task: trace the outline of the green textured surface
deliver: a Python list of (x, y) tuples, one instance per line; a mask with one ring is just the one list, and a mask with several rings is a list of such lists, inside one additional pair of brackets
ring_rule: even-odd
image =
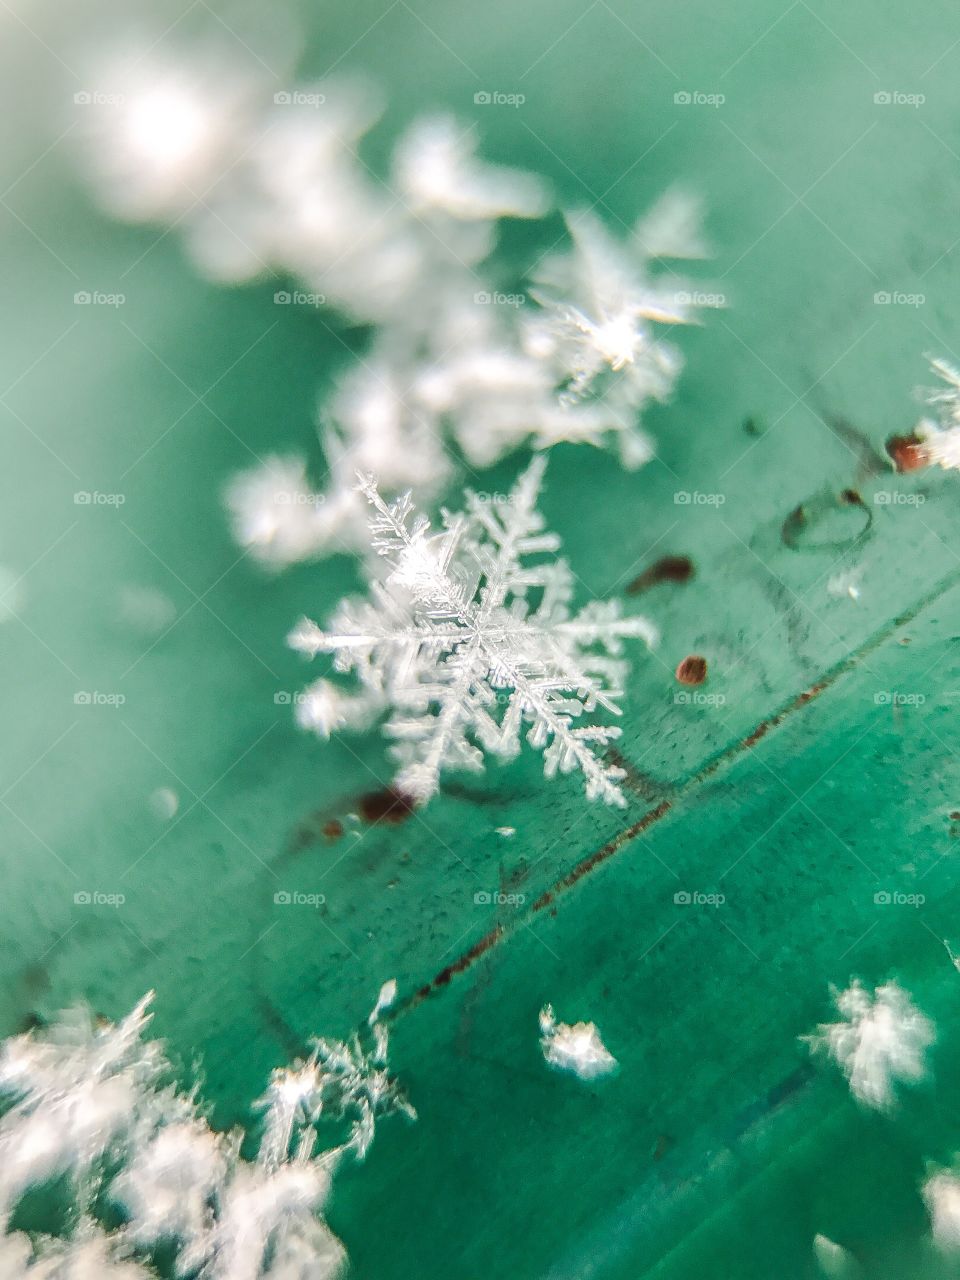
[[(956, 356), (960, 18), (947, 3), (765, 6), (609, 4), (446, 5), (438, 3), (312, 11), (308, 68), (360, 67), (384, 82), (392, 105), (369, 147), (375, 158), (416, 110), (444, 104), (478, 120), (489, 156), (546, 172), (567, 204), (595, 204), (617, 226), (680, 176), (705, 194), (718, 259), (703, 273), (732, 303), (683, 340), (689, 363), (675, 404), (650, 416), (660, 456), (636, 475), (593, 450), (555, 449), (543, 506), (589, 596), (614, 594), (664, 551), (691, 554), (698, 576), (633, 600), (664, 632), (657, 656), (636, 659), (620, 747), (634, 774), (627, 813), (585, 806), (576, 779), (544, 786), (535, 756), (448, 790), (420, 816), (294, 847), (309, 816), (343, 817), (387, 775), (376, 737), (323, 746), (297, 733), (274, 696), (305, 679), (282, 637), (300, 613), (323, 616), (356, 575), (346, 559), (268, 579), (236, 554), (219, 508), (224, 479), (257, 453), (311, 446), (314, 397), (363, 337), (272, 302), (273, 284), (230, 293), (198, 282), (172, 236), (115, 227), (95, 213), (69, 169), (68, 140), (22, 171), (61, 131), (76, 80), (12, 17), (1, 59), (12, 101), (33, 106), (25, 133), (4, 124), (5, 188), (0, 220), (8, 318), (0, 359), (6, 464), (0, 471), (0, 562), (25, 575), (23, 617), (0, 628), (4, 678), (0, 1031), (80, 996), (113, 1015), (156, 987), (156, 1027), (187, 1067), (199, 1053), (219, 1122), (243, 1118), (267, 1071), (315, 1032), (346, 1031), (389, 976), (400, 982), (394, 1063), (421, 1115), (418, 1125), (385, 1124), (367, 1164), (342, 1176), (330, 1212), (362, 1278), (808, 1276), (814, 1231), (854, 1248), (873, 1277), (934, 1275), (917, 1188), (925, 1163), (960, 1148), (960, 982), (940, 944), (956, 927), (957, 702), (960, 697), (960, 510), (955, 476), (896, 477), (877, 460), (885, 438), (912, 425), (923, 350)], [(827, 983), (899, 976), (941, 1028), (933, 1079), (891, 1121), (858, 1113), (831, 1071), (806, 1074), (800, 1036), (827, 1014)], [(536, 1011), (549, 999), (564, 1020), (595, 1018), (621, 1072), (595, 1087), (546, 1072), (537, 1046)], [(180, 621), (154, 646), (117, 618), (123, 586), (159, 588), (176, 602)], [(854, 485), (873, 516), (868, 536), (854, 542), (863, 510), (847, 506), (791, 550), (780, 535), (790, 510)], [(672, 668), (688, 652), (704, 653), (722, 707), (677, 706)], [(70, 37), (39, 4), (23, 16), (69, 66)], [(78, 288), (125, 291), (120, 312), (72, 306)], [(323, 912), (274, 907), (278, 888), (326, 894)], [(178, 820), (163, 826), (146, 798), (167, 785), (182, 797)], [(522, 110), (473, 108), (473, 92), (525, 91)], [(119, 910), (73, 906), (78, 888), (126, 894)], [(832, 572), (861, 572), (859, 602), (826, 594)], [(473, 895), (500, 886), (527, 899), (499, 916)], [(76, 490), (124, 493), (122, 509), (76, 507)], [(124, 693), (123, 708), (73, 706), (78, 689)], [(674, 106), (681, 89), (725, 93), (721, 109)], [(680, 889), (725, 893), (721, 908), (677, 907)], [(920, 909), (875, 906), (879, 889), (926, 895)], [(876, 91), (924, 92), (923, 108), (874, 105)], [(602, 850), (610, 853), (540, 909), (539, 897)], [(874, 306), (876, 290), (924, 293), (924, 306)], [(677, 506), (678, 490), (724, 494), (723, 506)], [(522, 456), (483, 476), (484, 489), (506, 488)], [(921, 706), (876, 705), (884, 690), (924, 695)], [(890, 490), (926, 497), (922, 506), (873, 502)], [(820, 530), (852, 545), (816, 550)], [(469, 957), (498, 923), (496, 944)]]

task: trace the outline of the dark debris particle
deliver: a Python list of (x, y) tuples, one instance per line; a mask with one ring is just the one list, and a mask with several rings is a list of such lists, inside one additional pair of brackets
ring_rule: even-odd
[(840, 495), (840, 501), (848, 505), (865, 506), (862, 497), (856, 489), (848, 488), (842, 491)]
[(904, 473), (922, 469), (929, 465), (929, 459), (919, 438), (915, 435), (907, 436), (894, 436), (887, 440), (885, 447), (898, 472)]
[(334, 818), (324, 823), (322, 830), (323, 836), (328, 840), (333, 841), (338, 839), (342, 836), (344, 831), (343, 825), (338, 819)]
[(949, 817), (952, 821), (960, 821), (960, 810), (957, 810), (950, 812)]
[(683, 555), (666, 555), (655, 562), (629, 583), (625, 589), (627, 595), (638, 594), (660, 583), (666, 582), (681, 583), (690, 581), (695, 576), (695, 567), (690, 557)]
[(700, 685), (707, 679), (707, 660), (700, 655), (689, 655), (678, 664), (675, 674), (676, 678), (681, 684), (690, 685)]
[(377, 823), (384, 822), (396, 825), (406, 821), (416, 809), (416, 804), (412, 797), (391, 788), (386, 788), (381, 791), (366, 794), (360, 797), (358, 804), (361, 817), (368, 823)]

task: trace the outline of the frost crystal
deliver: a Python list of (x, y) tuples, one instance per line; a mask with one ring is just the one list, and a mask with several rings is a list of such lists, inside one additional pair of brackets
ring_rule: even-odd
[(960, 372), (944, 359), (930, 358), (931, 369), (939, 376), (943, 385), (925, 392), (924, 399), (937, 412), (938, 422), (923, 418), (917, 428), (917, 434), (922, 441), (923, 453), (931, 464), (936, 464), (945, 469), (960, 469)]
[(552, 1066), (573, 1072), (584, 1080), (611, 1073), (617, 1066), (616, 1060), (607, 1050), (594, 1023), (577, 1023), (572, 1025), (556, 1022), (552, 1006), (547, 1004), (538, 1016), (541, 1035), (541, 1047), (545, 1060)]
[(855, 1098), (878, 1109), (891, 1105), (894, 1098), (893, 1086), (896, 1081), (917, 1082), (924, 1077), (924, 1054), (935, 1038), (935, 1026), (913, 1004), (908, 994), (894, 982), (886, 983), (871, 993), (855, 980), (846, 991), (833, 993), (836, 1007), (844, 1020), (820, 1026), (815, 1034), (806, 1038), (814, 1049), (825, 1049), (843, 1069)]
[(623, 639), (640, 638), (653, 645), (657, 633), (645, 618), (622, 619), (617, 602), (594, 602), (571, 615), (572, 573), (563, 559), (528, 559), (557, 552), (559, 538), (545, 531), (536, 506), (546, 460), (537, 458), (521, 476), (510, 495), (497, 504), (467, 490), (464, 513), (444, 513), (444, 531), (433, 533), (426, 517), (414, 515), (409, 494), (388, 505), (371, 478), (362, 479), (360, 488), (372, 506), (371, 539), (385, 571), (371, 582), (369, 599), (344, 599), (326, 631), (304, 618), (289, 636), (291, 646), (309, 655), (332, 653), (337, 672), (354, 674), (362, 691), (358, 702), (336, 701), (327, 683), (308, 692), (313, 710), (300, 718), (326, 736), (331, 728), (367, 721), (374, 706), (390, 713), (384, 730), (393, 741), (390, 754), (400, 763), (394, 786), (420, 803), (437, 792), (441, 772), (450, 769), (482, 770), (484, 751), (506, 761), (520, 753), (522, 734), (533, 748), (544, 751), (545, 776), (582, 770), (588, 798), (625, 806), (618, 783), (625, 771), (604, 761), (597, 751), (621, 733), (618, 727), (575, 723), (598, 708), (615, 715), (625, 664), (620, 658)]
[[(240, 1158), (242, 1133), (219, 1134), (210, 1129), (194, 1097), (160, 1081), (171, 1073), (158, 1044), (141, 1039), (148, 1020), (146, 997), (123, 1022), (113, 1027), (76, 1011), (43, 1033), (33, 1032), (5, 1041), (0, 1062), (0, 1092), (13, 1102), (0, 1121), (0, 1232), (9, 1226), (11, 1212), (24, 1192), (68, 1174), (74, 1191), (76, 1229), (67, 1239), (35, 1239), (20, 1233), (0, 1235), (0, 1273), (29, 1280), (144, 1280), (155, 1275), (157, 1254), (175, 1257), (176, 1274), (213, 1280), (334, 1280), (346, 1259), (343, 1247), (319, 1216), (337, 1164), (348, 1151), (362, 1159), (371, 1143), (376, 1117), (395, 1111), (416, 1115), (386, 1070), (388, 1035), (381, 1016), (395, 998), (396, 983), (386, 983), (362, 1033), (345, 1042), (317, 1040), (307, 1061), (275, 1072), (260, 1104), (264, 1117), (258, 1156), (252, 1162)], [(341, 1144), (318, 1151), (319, 1121), (328, 1115), (344, 1119), (349, 1127)], [(111, 1204), (123, 1210), (124, 1226), (108, 1232), (94, 1215)]]

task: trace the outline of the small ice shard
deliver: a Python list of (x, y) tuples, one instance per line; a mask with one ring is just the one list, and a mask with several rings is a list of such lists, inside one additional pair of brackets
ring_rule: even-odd
[(855, 1097), (866, 1105), (881, 1108), (891, 1105), (894, 1099), (894, 1082), (919, 1082), (925, 1074), (924, 1054), (935, 1038), (935, 1025), (914, 1005), (909, 995), (895, 982), (884, 983), (871, 994), (856, 979), (846, 991), (833, 993), (835, 1004), (843, 1020), (830, 1024), (821, 1024), (814, 1035), (805, 1038), (814, 1050), (826, 1049), (843, 1070)]
[(832, 575), (828, 580), (826, 586), (827, 594), (835, 598), (846, 596), (855, 601), (859, 599), (861, 593), (860, 586), (860, 575), (858, 571), (846, 571)]
[(960, 1180), (956, 1172), (941, 1170), (927, 1179), (922, 1188), (922, 1194), (930, 1217), (932, 1238), (939, 1247), (950, 1250), (960, 1249)]
[(861, 1268), (849, 1251), (819, 1232), (814, 1238), (813, 1251), (820, 1273), (829, 1280), (853, 1280), (861, 1275)]
[(541, 1047), (545, 1060), (551, 1065), (560, 1069), (572, 1071), (582, 1079), (590, 1079), (608, 1074), (617, 1067), (617, 1061), (605, 1047), (595, 1024), (580, 1022), (572, 1025), (556, 1022), (552, 1006), (548, 1004), (540, 1012)]

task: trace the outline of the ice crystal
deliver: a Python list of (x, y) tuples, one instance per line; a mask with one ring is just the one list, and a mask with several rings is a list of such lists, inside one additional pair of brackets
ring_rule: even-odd
[(832, 993), (842, 1021), (821, 1025), (815, 1034), (807, 1038), (813, 1049), (825, 1049), (842, 1068), (855, 1097), (867, 1105), (879, 1108), (890, 1106), (894, 1098), (894, 1084), (899, 1081), (918, 1082), (925, 1073), (924, 1054), (935, 1038), (935, 1027), (912, 1002), (909, 995), (895, 982), (886, 983), (869, 992), (857, 980), (846, 991)]
[(616, 1060), (605, 1047), (595, 1024), (580, 1022), (572, 1025), (557, 1022), (552, 1007), (549, 1003), (540, 1011), (539, 1024), (541, 1035), (541, 1047), (545, 1060), (551, 1065), (563, 1070), (571, 1071), (584, 1080), (611, 1073), (617, 1066)]
[(930, 357), (930, 364), (933, 371), (941, 380), (941, 385), (924, 393), (924, 399), (936, 412), (937, 422), (928, 418), (922, 419), (917, 429), (917, 434), (922, 442), (922, 451), (929, 463), (938, 465), (944, 469), (960, 469), (960, 371), (944, 359)]
[[(46, 1280), (136, 1280), (154, 1276), (157, 1252), (175, 1256), (177, 1274), (211, 1280), (326, 1280), (340, 1274), (346, 1251), (319, 1216), (337, 1164), (348, 1151), (362, 1159), (370, 1145), (377, 1117), (395, 1111), (416, 1115), (387, 1071), (388, 1034), (381, 1016), (395, 998), (396, 984), (384, 985), (364, 1030), (344, 1042), (317, 1040), (305, 1061), (275, 1072), (259, 1105), (264, 1114), (258, 1154), (252, 1161), (241, 1158), (242, 1132), (216, 1133), (209, 1127), (194, 1094), (178, 1091), (158, 1043), (144, 1040), (149, 995), (116, 1027), (76, 1010), (51, 1027), (6, 1041), (0, 1059), (0, 1092), (12, 1102), (0, 1122), (0, 1232), (25, 1191), (68, 1175), (74, 1187), (76, 1228), (68, 1238), (33, 1238), (21, 1233), (0, 1235), (0, 1269), (4, 1276)], [(319, 1150), (320, 1121), (328, 1115), (345, 1118), (349, 1127), (342, 1142)], [(96, 1216), (111, 1203), (122, 1211), (124, 1225), (108, 1232)]]
[(504, 761), (519, 754), (522, 735), (531, 746), (544, 752), (545, 776), (582, 770), (588, 798), (624, 806), (620, 770), (597, 752), (621, 733), (618, 727), (577, 722), (599, 709), (615, 716), (625, 665), (620, 656), (625, 639), (640, 638), (652, 645), (657, 634), (646, 618), (621, 618), (619, 603), (596, 601), (571, 614), (572, 574), (536, 508), (546, 460), (537, 457), (499, 503), (467, 491), (465, 512), (445, 515), (443, 531), (433, 532), (427, 518), (416, 514), (409, 494), (388, 504), (370, 477), (359, 484), (372, 508), (371, 540), (384, 570), (371, 583), (369, 599), (344, 599), (326, 630), (304, 618), (291, 633), (288, 643), (305, 654), (332, 653), (336, 672), (354, 674), (361, 694), (338, 701), (328, 682), (307, 692), (314, 710), (300, 718), (326, 736), (333, 728), (352, 725), (354, 711), (365, 724), (376, 707), (389, 713), (384, 732), (394, 741), (390, 752), (399, 765), (394, 786), (421, 803), (437, 791), (441, 772), (450, 769), (482, 770), (484, 751)]

